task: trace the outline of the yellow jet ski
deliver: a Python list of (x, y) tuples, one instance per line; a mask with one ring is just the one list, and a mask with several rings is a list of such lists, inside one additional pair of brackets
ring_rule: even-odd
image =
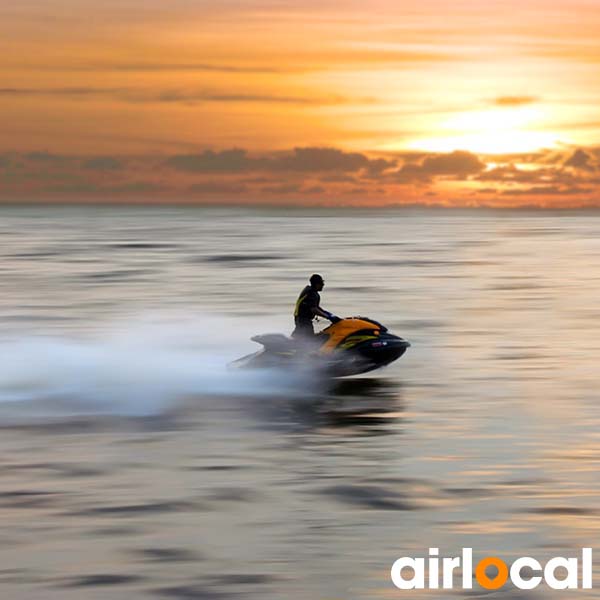
[(266, 334), (254, 336), (252, 340), (262, 345), (263, 349), (230, 363), (229, 367), (246, 369), (285, 368), (315, 368), (332, 377), (341, 377), (365, 373), (385, 366), (401, 357), (410, 345), (408, 341), (389, 332), (387, 328), (378, 322), (368, 318), (359, 316), (345, 318), (333, 323), (308, 340), (297, 340), (281, 334)]

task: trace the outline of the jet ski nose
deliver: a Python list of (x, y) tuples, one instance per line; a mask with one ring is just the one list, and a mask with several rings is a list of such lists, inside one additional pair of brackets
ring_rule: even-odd
[(404, 354), (407, 348), (410, 347), (410, 343), (402, 338), (391, 334), (385, 334), (374, 340), (370, 340), (362, 343), (356, 349), (362, 356), (372, 362), (374, 365), (383, 366), (392, 362)]

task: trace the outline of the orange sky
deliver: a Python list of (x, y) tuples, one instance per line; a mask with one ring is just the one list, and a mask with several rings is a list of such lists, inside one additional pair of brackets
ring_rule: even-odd
[(0, 201), (51, 201), (254, 202), (340, 205), (421, 203), (465, 206), (595, 206), (600, 204), (600, 5), (597, 0), (459, 0), (450, 4), (437, 0), (306, 0), (300, 3), (289, 0), (104, 0), (101, 4), (84, 0), (23, 0), (0, 8)]

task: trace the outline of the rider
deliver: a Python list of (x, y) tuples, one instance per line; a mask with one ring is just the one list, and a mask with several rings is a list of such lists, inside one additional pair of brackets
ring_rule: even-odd
[(318, 274), (314, 274), (309, 278), (310, 284), (303, 289), (296, 303), (294, 314), (295, 328), (291, 337), (300, 338), (311, 338), (315, 335), (312, 322), (315, 317), (320, 316), (330, 320), (333, 324), (341, 320), (336, 316), (320, 307), (320, 297), (319, 292), (323, 290), (325, 281), (322, 276)]

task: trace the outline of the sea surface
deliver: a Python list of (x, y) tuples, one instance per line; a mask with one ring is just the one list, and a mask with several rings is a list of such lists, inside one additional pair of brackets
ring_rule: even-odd
[[(390, 566), (400, 556), (426, 556), (430, 546), (449, 558), (472, 546), (476, 560), (492, 553), (508, 561), (527, 554), (543, 562), (556, 555), (575, 557), (600, 540), (600, 214), (531, 211), (351, 210), (89, 207), (1, 207), (0, 219), (0, 593), (9, 600), (136, 599), (140, 598), (302, 600), (480, 597), (485, 591), (403, 592), (391, 585)], [(225, 364), (255, 349), (250, 335), (291, 330), (293, 302), (312, 272), (324, 274), (323, 307), (341, 316), (364, 315), (379, 320), (413, 344), (404, 357), (381, 372), (335, 382), (282, 373), (231, 373)], [(507, 586), (490, 597), (531, 598), (566, 597), (543, 586), (536, 591), (523, 592)], [(569, 597), (600, 597), (597, 589), (567, 593)]]

